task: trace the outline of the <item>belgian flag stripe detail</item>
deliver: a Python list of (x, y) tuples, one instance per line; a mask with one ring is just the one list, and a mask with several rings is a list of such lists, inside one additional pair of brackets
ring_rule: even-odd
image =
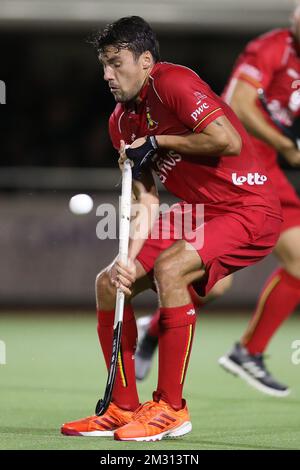
[(192, 337), (193, 331), (193, 326), (191, 325), (189, 325), (189, 332), (187, 346), (184, 360), (183, 367), (182, 371), (180, 384), (182, 384), (183, 383), (186, 370), (186, 366), (190, 350), (191, 346)]
[(220, 107), (212, 111), (208, 114), (198, 123), (197, 124), (193, 129), (194, 132), (196, 128), (202, 123), (210, 116), (216, 112), (222, 109)]

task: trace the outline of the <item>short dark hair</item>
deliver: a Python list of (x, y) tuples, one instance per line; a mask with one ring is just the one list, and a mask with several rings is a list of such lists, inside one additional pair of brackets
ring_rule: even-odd
[(114, 46), (118, 49), (127, 49), (131, 51), (136, 59), (145, 51), (150, 51), (155, 62), (160, 61), (159, 45), (154, 32), (148, 23), (142, 18), (138, 16), (131, 16), (129, 17), (124, 17), (114, 22), (109, 24), (101, 31), (95, 34), (91, 41), (90, 41), (96, 49), (99, 54), (103, 53), (106, 47), (110, 46)]

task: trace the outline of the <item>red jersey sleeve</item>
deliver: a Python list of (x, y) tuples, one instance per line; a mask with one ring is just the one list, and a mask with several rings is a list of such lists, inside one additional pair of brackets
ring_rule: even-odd
[(257, 38), (249, 43), (244, 52), (240, 57), (234, 72), (233, 77), (247, 82), (256, 88), (261, 88), (266, 89), (272, 80), (274, 74), (282, 65), (284, 58), (284, 54), (287, 47), (286, 36), (283, 32), (271, 32)]
[(114, 148), (117, 150), (119, 150), (120, 146), (120, 142), (121, 138), (120, 132), (119, 132), (116, 120), (115, 112), (113, 112), (110, 117), (109, 120), (109, 132), (110, 138)]
[(197, 74), (190, 69), (180, 66), (175, 66), (164, 71), (159, 78), (155, 86), (158, 95), (163, 104), (174, 113), (177, 117), (186, 127), (194, 132), (199, 133), (210, 123), (218, 117), (224, 114), (221, 104), (222, 103), (205, 82), (203, 82)]

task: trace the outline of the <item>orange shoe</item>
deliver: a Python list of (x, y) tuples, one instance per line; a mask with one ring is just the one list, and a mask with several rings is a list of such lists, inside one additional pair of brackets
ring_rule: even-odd
[(183, 436), (192, 430), (192, 426), (188, 410), (185, 402), (182, 410), (176, 411), (167, 403), (161, 400), (159, 402), (151, 401), (146, 402), (137, 409), (129, 423), (116, 430), (114, 434), (114, 439), (122, 441), (155, 441), (167, 438)]
[(63, 424), (61, 428), (61, 433), (70, 436), (91, 436), (108, 437), (113, 436), (116, 429), (130, 422), (134, 413), (134, 412), (121, 409), (115, 403), (110, 403), (107, 411), (101, 416), (96, 415), (75, 421)]

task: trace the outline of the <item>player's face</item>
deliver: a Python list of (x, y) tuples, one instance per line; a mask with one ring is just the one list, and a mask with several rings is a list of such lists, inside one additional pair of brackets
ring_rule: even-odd
[(111, 92), (117, 102), (127, 102), (135, 99), (138, 95), (144, 83), (152, 64), (151, 63), (151, 55), (144, 53), (137, 60), (134, 56), (132, 52), (127, 49), (118, 49), (113, 46), (109, 46), (99, 58), (104, 68), (104, 78), (108, 83)]

